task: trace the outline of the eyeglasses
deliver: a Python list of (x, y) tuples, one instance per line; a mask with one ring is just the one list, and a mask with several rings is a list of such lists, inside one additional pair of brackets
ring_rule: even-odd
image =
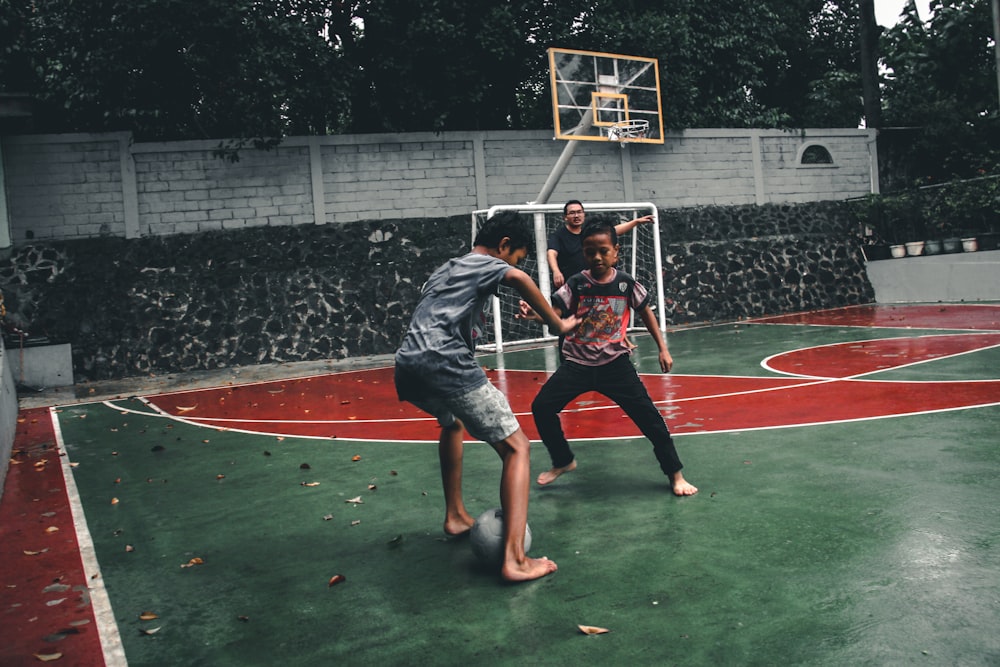
[(569, 211), (565, 214), (568, 216), (581, 216), (585, 215), (583, 210), (578, 210), (580, 211)]

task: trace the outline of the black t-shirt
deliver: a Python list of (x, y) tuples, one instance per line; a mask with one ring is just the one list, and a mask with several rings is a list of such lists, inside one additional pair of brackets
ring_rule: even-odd
[(558, 253), (557, 260), (557, 265), (565, 280), (584, 270), (587, 266), (583, 256), (581, 235), (570, 232), (563, 224), (548, 237), (548, 250), (554, 250)]

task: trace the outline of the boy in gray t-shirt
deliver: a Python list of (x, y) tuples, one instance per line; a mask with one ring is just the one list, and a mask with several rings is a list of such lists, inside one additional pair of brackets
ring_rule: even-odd
[(501, 284), (516, 289), (556, 334), (572, 330), (579, 321), (575, 317), (560, 319), (546, 302), (531, 277), (515, 267), (526, 256), (533, 239), (529, 225), (514, 212), (502, 212), (487, 221), (477, 236), (472, 251), (439, 267), (426, 282), (402, 344), (395, 357), (395, 382), (399, 399), (408, 401), (435, 417), (441, 427), (439, 454), (446, 507), (444, 531), (452, 536), (468, 532), (475, 521), (465, 508), (462, 495), (463, 430), (489, 443), (502, 458), (501, 499), (505, 524), (505, 551), (501, 574), (508, 581), (525, 581), (540, 578), (556, 570), (556, 563), (546, 558), (527, 558), (524, 547), (530, 480), (530, 444), (502, 393), (491, 384), (474, 357), (475, 333), (481, 327), (484, 311)]

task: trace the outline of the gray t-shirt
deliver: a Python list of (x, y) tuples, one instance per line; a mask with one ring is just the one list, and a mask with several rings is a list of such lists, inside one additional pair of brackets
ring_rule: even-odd
[(477, 338), (481, 335), (492, 296), (497, 294), (501, 280), (512, 267), (505, 261), (488, 255), (470, 253), (449, 261), (437, 269), (426, 282), (401, 346), (395, 355), (397, 392), (402, 400), (431, 396), (448, 397), (470, 391), (487, 382), (485, 373), (475, 360), (474, 351)]

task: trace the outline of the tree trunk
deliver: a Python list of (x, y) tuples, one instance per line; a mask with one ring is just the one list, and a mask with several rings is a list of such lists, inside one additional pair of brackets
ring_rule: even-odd
[(878, 129), (881, 125), (881, 106), (877, 67), (878, 59), (878, 40), (880, 29), (875, 20), (874, 7), (874, 0), (860, 0), (860, 58), (862, 70), (862, 89), (865, 123), (867, 128)]

